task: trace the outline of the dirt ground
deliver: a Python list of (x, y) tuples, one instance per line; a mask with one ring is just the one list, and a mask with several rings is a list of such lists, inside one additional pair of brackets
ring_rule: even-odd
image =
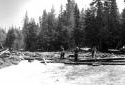
[(0, 84), (3, 85), (125, 85), (125, 65), (104, 65), (98, 66), (80, 65), (68, 65), (61, 63), (47, 63), (47, 65), (43, 64), (45, 63), (39, 63), (41, 62), (36, 60), (32, 62), (25, 61), (22, 61), (17, 65), (10, 66), (2, 69), (0, 69)]

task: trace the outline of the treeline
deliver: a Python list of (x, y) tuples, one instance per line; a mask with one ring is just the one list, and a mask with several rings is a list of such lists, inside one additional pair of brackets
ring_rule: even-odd
[(12, 48), (16, 50), (23, 49), (30, 51), (39, 51), (37, 50), (46, 51), (55, 51), (60, 50), (60, 46), (62, 46), (66, 49), (69, 50), (77, 46), (82, 47), (88, 47), (97, 46), (98, 50), (106, 50), (110, 48), (117, 49), (122, 47), (125, 43), (125, 8), (122, 13), (119, 13), (117, 5), (116, 0), (93, 0), (90, 5), (90, 8), (86, 9), (79, 10), (77, 3), (76, 4), (74, 0), (68, 0), (66, 6), (60, 6), (60, 12), (58, 16), (56, 16), (54, 7), (53, 6), (50, 12), (45, 11), (44, 9), (42, 16), (39, 17), (39, 23), (36, 23), (34, 19), (33, 18), (29, 19), (28, 14), (29, 13), (25, 13), (24, 24), (22, 29), (12, 27), (8, 30), (8, 34), (2, 29), (0, 29), (0, 41), (4, 47)]

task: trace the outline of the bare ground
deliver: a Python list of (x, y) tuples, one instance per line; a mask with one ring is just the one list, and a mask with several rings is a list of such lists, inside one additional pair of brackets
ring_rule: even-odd
[(102, 66), (104, 65), (98, 66), (78, 65), (67, 65), (60, 63), (49, 63), (46, 65), (35, 60), (35, 61), (28, 63), (30, 62), (24, 61), (22, 61), (18, 64), (20, 65), (15, 65), (5, 68), (1, 69), (0, 72), (0, 77), (1, 85), (125, 85), (125, 66), (123, 65), (115, 65), (111, 66), (113, 65)]
[[(35, 57), (35, 53), (24, 52), (25, 55), (20, 54), (20, 56), (24, 57), (24, 59), (25, 60), (20, 61), (20, 59), (18, 55), (14, 56), (16, 57), (11, 56), (13, 57), (0, 58), (0, 68), (3, 68), (4, 69), (0, 69), (0, 84), (3, 85), (125, 85), (125, 65), (102, 65), (98, 66), (84, 65), (66, 65), (68, 64), (59, 63), (60, 61), (58, 58), (58, 63), (47, 63), (47, 65), (46, 65), (40, 61), (36, 60), (29, 62), (26, 60), (25, 59), (29, 59), (32, 55), (32, 59), (34, 55)], [(41, 53), (42, 56), (39, 57), (46, 56), (46, 58), (53, 58), (54, 55), (55, 59), (59, 57), (58, 53)], [(100, 55), (106, 55), (101, 53)], [(67, 57), (70, 54), (66, 54)], [(110, 56), (112, 55), (106, 54)], [(123, 55), (122, 55), (123, 57), (125, 56)], [(7, 67), (5, 68), (2, 67)], [(84, 55), (86, 55), (85, 53)], [(118, 54), (117, 56), (119, 56)]]

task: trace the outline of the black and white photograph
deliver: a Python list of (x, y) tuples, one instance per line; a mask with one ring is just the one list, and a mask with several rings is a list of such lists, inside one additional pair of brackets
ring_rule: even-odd
[(0, 85), (125, 85), (125, 0), (0, 0)]

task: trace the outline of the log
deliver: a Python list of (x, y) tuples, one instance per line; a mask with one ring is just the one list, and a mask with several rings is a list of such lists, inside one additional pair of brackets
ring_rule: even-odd
[(0, 56), (5, 53), (8, 52), (8, 49), (5, 50), (1, 52), (0, 51)]
[(101, 61), (99, 62), (106, 61), (104, 62), (109, 61), (120, 61), (121, 59), (121, 61), (125, 60), (125, 58), (123, 57), (120, 58), (120, 57), (116, 58), (104, 58), (92, 59), (87, 59), (79, 60), (79, 62), (88, 62), (97, 61)]
[(42, 58), (45, 64), (46, 66), (47, 64), (47, 63), (44, 57)]
[(125, 65), (125, 61), (123, 62), (117, 62), (111, 61), (113, 62), (64, 62), (64, 64), (75, 65), (92, 65), (96, 66), (101, 65)]

